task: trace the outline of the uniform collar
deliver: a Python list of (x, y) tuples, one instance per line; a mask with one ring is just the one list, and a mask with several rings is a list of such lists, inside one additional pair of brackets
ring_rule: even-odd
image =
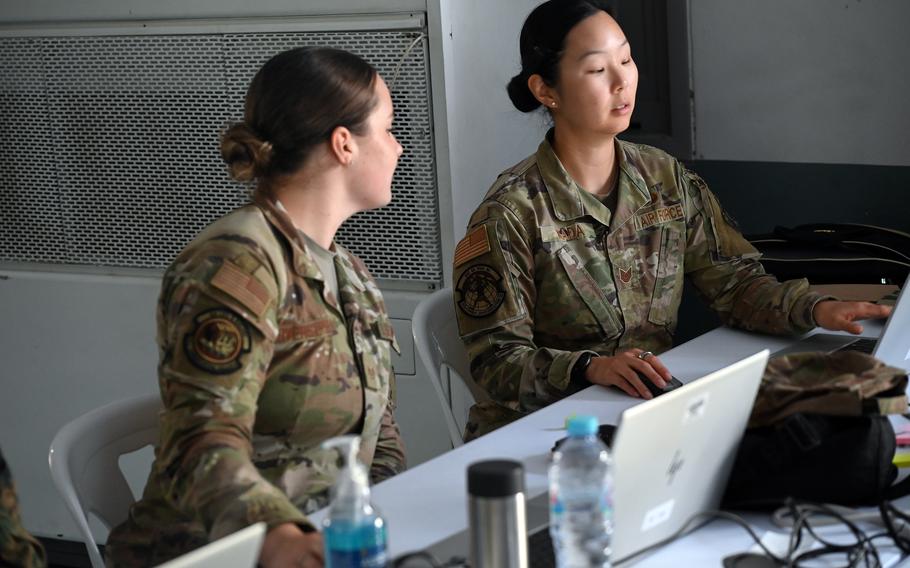
[(338, 252), (336, 255), (336, 266), (342, 269), (337, 271), (339, 282), (339, 290), (343, 289), (347, 286), (351, 286), (359, 292), (363, 292), (366, 287), (360, 273), (354, 265), (351, 257), (341, 246), (335, 245)]
[(641, 159), (639, 151), (635, 145), (621, 140), (616, 140), (616, 155), (618, 160), (620, 173), (619, 178), (617, 203), (610, 229), (614, 230), (625, 223), (634, 216), (636, 212), (652, 203), (652, 198), (646, 183), (641, 174)]
[(300, 232), (294, 225), (288, 214), (279, 207), (273, 198), (267, 196), (257, 190), (253, 197), (253, 201), (260, 209), (269, 221), (285, 238), (290, 244), (292, 256), (293, 270), (300, 276), (305, 278), (323, 281), (324, 277), (308, 250), (305, 240)]
[(555, 216), (562, 221), (573, 220), (588, 214), (603, 224), (617, 227), (624, 223), (639, 209), (652, 201), (646, 185), (636, 166), (639, 156), (634, 146), (620, 140), (616, 140), (616, 154), (619, 165), (618, 194), (616, 211), (612, 214), (612, 222), (596, 198), (590, 199), (583, 199), (585, 191), (570, 176), (557, 157), (549, 140), (552, 135), (552, 129), (539, 146), (536, 154), (538, 166), (552, 203)]

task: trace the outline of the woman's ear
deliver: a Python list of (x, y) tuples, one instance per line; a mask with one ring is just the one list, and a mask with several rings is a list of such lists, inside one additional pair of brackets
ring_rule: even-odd
[(332, 132), (330, 138), (330, 153), (340, 164), (346, 166), (352, 164), (357, 151), (357, 146), (353, 135), (349, 129), (343, 126), (338, 126)]
[(558, 101), (555, 89), (547, 85), (541, 75), (537, 74), (532, 74), (528, 79), (527, 85), (534, 97), (545, 107), (552, 109), (558, 108)]

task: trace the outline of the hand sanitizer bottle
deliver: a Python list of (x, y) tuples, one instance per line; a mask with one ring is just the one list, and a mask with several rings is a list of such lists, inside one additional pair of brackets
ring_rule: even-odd
[(332, 490), (328, 515), (323, 523), (325, 550), (326, 568), (376, 568), (388, 566), (387, 542), (385, 521), (370, 503), (370, 490), (367, 470), (357, 459), (360, 442), (360, 437), (348, 435), (330, 439), (323, 443), (324, 448), (339, 448), (346, 461)]

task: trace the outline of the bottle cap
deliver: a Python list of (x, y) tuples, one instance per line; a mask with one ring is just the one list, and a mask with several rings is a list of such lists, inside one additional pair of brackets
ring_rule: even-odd
[(597, 418), (589, 415), (583, 415), (579, 416), (575, 416), (569, 419), (567, 428), (569, 436), (589, 436), (597, 433), (599, 426)]
[(489, 498), (506, 497), (514, 495), (525, 490), (523, 466), (520, 462), (509, 460), (487, 460), (469, 465), (467, 472), (467, 486), (469, 495)]

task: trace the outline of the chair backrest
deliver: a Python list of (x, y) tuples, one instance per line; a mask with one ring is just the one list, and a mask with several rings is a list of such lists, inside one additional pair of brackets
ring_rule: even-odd
[(458, 382), (465, 386), (474, 400), (484, 400), (489, 397), (472, 379), (468, 357), (458, 331), (454, 310), (453, 292), (451, 288), (445, 288), (435, 292), (421, 301), (416, 308), (412, 320), (412, 329), (416, 348), (424, 366), (429, 372), (444, 412), (444, 416), (453, 447), (457, 447), (463, 444), (462, 432), (456, 421), (449, 396), (446, 393), (448, 383), (446, 379)]
[(134, 503), (134, 496), (118, 464), (118, 457), (157, 442), (159, 427), (159, 412), (162, 406), (160, 396), (155, 394), (113, 402), (82, 415), (62, 427), (53, 439), (48, 457), (51, 475), (57, 489), (62, 496), (82, 535), (93, 567), (100, 568), (105, 566), (88, 523), (88, 515), (93, 514), (109, 529), (126, 520), (129, 507)]

